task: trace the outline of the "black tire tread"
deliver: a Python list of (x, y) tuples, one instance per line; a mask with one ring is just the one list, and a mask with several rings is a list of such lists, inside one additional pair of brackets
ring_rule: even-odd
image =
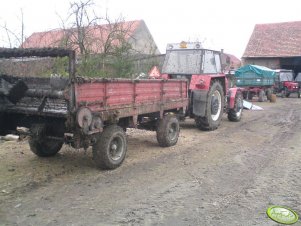
[[(127, 141), (124, 129), (116, 125), (111, 125), (109, 126), (104, 128), (104, 130), (99, 136), (96, 142), (93, 146), (92, 149), (93, 155), (93, 159), (96, 164), (98, 168), (103, 169), (110, 169), (108, 170), (114, 169), (120, 166), (122, 163), (124, 161), (127, 149)], [(124, 150), (123, 156), (121, 157), (120, 161), (114, 162), (114, 160), (110, 159), (107, 152), (107, 149), (110, 143), (112, 138), (112, 137), (117, 134), (118, 134), (122, 136), (125, 145)]]
[[(42, 129), (44, 134), (40, 136), (34, 136), (36, 135), (31, 136), (28, 141), (30, 148), (31, 151), (35, 154), (40, 157), (48, 157), (56, 155), (60, 150), (61, 149), (64, 142), (62, 141), (55, 140), (50, 138), (47, 138), (47, 135), (53, 135), (51, 129), (49, 130), (51, 131), (47, 131), (48, 129), (44, 127), (50, 125), (46, 125), (42, 124), (44, 125), (35, 125), (30, 129), (33, 131), (33, 135), (38, 130), (42, 131)], [(57, 134), (58, 138), (63, 136), (63, 131), (59, 129)]]
[[(195, 117), (195, 121), (196, 125), (200, 130), (207, 131), (211, 131), (217, 129), (220, 124), (222, 118), (224, 105), (224, 94), (222, 86), (220, 82), (218, 81), (214, 81), (212, 84), (208, 93), (208, 98), (206, 106), (206, 115), (205, 117), (197, 116)], [(217, 89), (219, 89), (221, 96), (221, 111), (218, 120), (214, 121), (211, 120), (211, 99), (212, 93)]]
[(235, 97), (234, 109), (229, 109), (228, 116), (229, 121), (235, 122), (239, 122), (241, 120), (242, 114), (242, 112), (239, 116), (239, 118), (236, 113), (237, 112), (237, 108), (239, 107), (237, 107), (239, 99), (242, 100), (242, 96), (241, 93), (237, 93)]
[[(158, 142), (161, 147), (168, 147), (172, 146), (176, 144), (178, 139), (180, 128), (178, 119), (173, 115), (166, 115), (163, 117), (164, 118), (159, 120), (156, 133)], [(171, 123), (176, 123), (177, 127), (177, 134), (175, 139), (174, 140), (170, 140), (168, 134), (168, 129), (170, 124), (173, 124)]]

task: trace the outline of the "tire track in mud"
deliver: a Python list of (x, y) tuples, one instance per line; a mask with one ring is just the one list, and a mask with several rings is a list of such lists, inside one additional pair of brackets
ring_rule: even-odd
[[(137, 224), (150, 221), (155, 219), (162, 218), (162, 213), (160, 216), (160, 209), (164, 209), (171, 205), (176, 205), (183, 209), (185, 208), (185, 204), (181, 204), (183, 199), (187, 198), (186, 195), (181, 191), (194, 190), (196, 193), (201, 185), (204, 184), (205, 176), (198, 177), (198, 175), (195, 175), (190, 172), (191, 168), (187, 167), (187, 175), (191, 177), (185, 182), (168, 187), (161, 195), (159, 194), (152, 196), (146, 201), (138, 206), (131, 208), (125, 213), (122, 209), (118, 214), (121, 219), (120, 221), (114, 221), (117, 223), (135, 223)], [(143, 162), (143, 166), (147, 168), (146, 165), (150, 165), (151, 166), (164, 164), (166, 157), (169, 162), (173, 162), (181, 157), (186, 156), (193, 154), (193, 149), (194, 145), (198, 143), (198, 141), (195, 142), (191, 143), (189, 147), (186, 146), (184, 150), (164, 154), (160, 156), (160, 159), (155, 159), (147, 162), (145, 166)], [(224, 207), (228, 207), (225, 204), (227, 199), (231, 200), (236, 197), (239, 192), (250, 186), (251, 182), (246, 184), (238, 190), (231, 194), (223, 197), (223, 198), (220, 202), (224, 203)], [(201, 174), (209, 174), (214, 172), (213, 168), (209, 169), (205, 167), (201, 172)], [(265, 163), (268, 159), (264, 157), (261, 153), (253, 153), (252, 155), (258, 156), (262, 158), (261, 163)], [(191, 165), (192, 162), (183, 158), (183, 165)], [(269, 140), (264, 143), (264, 145), (268, 145), (273, 140)], [(214, 136), (218, 136), (220, 132), (213, 132)], [(258, 120), (256, 119), (248, 122), (249, 125), (252, 125), (253, 121)], [(181, 149), (181, 147), (186, 145), (178, 145), (176, 149)], [(237, 128), (232, 128), (233, 132), (237, 132)], [(218, 201), (211, 201), (218, 205)], [(171, 195), (166, 197), (166, 192)], [(214, 196), (211, 192), (209, 196)], [(172, 199), (168, 198), (170, 196), (174, 197)], [(138, 165), (134, 166), (140, 168), (138, 163)], [(169, 211), (169, 214), (172, 214), (172, 211)], [(279, 138), (275, 137), (275, 141)], [(267, 113), (264, 118), (267, 118)], [(247, 122), (243, 124), (246, 126)], [(230, 201), (228, 205), (232, 204)], [(250, 156), (246, 156), (247, 159)], [(256, 168), (255, 166), (250, 168)], [(125, 217), (122, 221), (123, 216)], [(215, 200), (211, 198), (210, 200)], [(204, 140), (207, 138), (203, 138)], [(257, 170), (258, 172), (261, 170)], [(223, 206), (219, 207), (222, 208)]]
[[(178, 162), (179, 164), (179, 159), (182, 159), (182, 166), (179, 168), (186, 169), (188, 179), (181, 181), (175, 181), (164, 188), (163, 192), (153, 194), (143, 201), (126, 211), (122, 210), (118, 211), (114, 222), (123, 224), (138, 224), (150, 222), (158, 222), (162, 218), (176, 214), (181, 211), (185, 212), (185, 208), (189, 208), (183, 200), (186, 200), (190, 196), (186, 192), (197, 193), (201, 190), (202, 193), (207, 194), (202, 199), (196, 198), (200, 201), (191, 205), (199, 209), (198, 214), (206, 216), (204, 221), (200, 220), (198, 215), (194, 216), (195, 222), (192, 223), (202, 223), (210, 222), (214, 216), (207, 215), (208, 205), (211, 210), (211, 214), (216, 213), (216, 207), (221, 203), (227, 204), (220, 207), (220, 211), (224, 207), (231, 205), (231, 201), (237, 197), (239, 197), (238, 194), (247, 188), (253, 183), (250, 179), (254, 174), (254, 172), (243, 180), (243, 188), (241, 185), (232, 193), (226, 195), (222, 192), (222, 198), (219, 202), (220, 195), (216, 197), (217, 196), (210, 191), (210, 186), (215, 183), (214, 180), (208, 183), (206, 177), (211, 177), (217, 170), (224, 171), (220, 165), (208, 165), (205, 158), (203, 167), (198, 166), (197, 169), (198, 173), (194, 174), (194, 170), (191, 166), (196, 162), (189, 159), (195, 155), (204, 153), (199, 153), (195, 150), (195, 145), (199, 143), (199, 140), (193, 142), (188, 146), (184, 144), (178, 145), (176, 151), (166, 152), (159, 157), (143, 163), (135, 165), (136, 176), (140, 179), (140, 176), (137, 172), (137, 168), (141, 170), (142, 174), (146, 169), (154, 167), (155, 168), (165, 163)], [(256, 169), (258, 165), (264, 166), (264, 165), (269, 159), (268, 157), (263, 155), (260, 149), (262, 144), (254, 147), (259, 150), (256, 153), (249, 153), (242, 157), (243, 160), (251, 159), (255, 156), (260, 158), (260, 162), (255, 163), (243, 168), (248, 171)], [(283, 135), (280, 134), (278, 138), (274, 136), (274, 140), (269, 140), (265, 141), (264, 145), (269, 145), (271, 141), (274, 143)], [(179, 170), (175, 170), (173, 174), (167, 172), (164, 177), (168, 177), (178, 173), (181, 169)], [(218, 138), (221, 132), (217, 131), (210, 133)], [(184, 217), (179, 220), (184, 223), (190, 220)], [(167, 218), (167, 223), (174, 223), (172, 220)], [(227, 172), (232, 165), (228, 165), (225, 169)], [(204, 202), (204, 201), (210, 204), (200, 205), (198, 204)], [(205, 140), (208, 133), (200, 140), (206, 141)], [(214, 207), (212, 210), (210, 203), (214, 203)], [(252, 120), (247, 125), (253, 125)], [(267, 113), (266, 116), (261, 119), (263, 120), (268, 117)], [(232, 131), (238, 133), (237, 128)], [(260, 174), (260, 169), (255, 172)], [(209, 146), (202, 148), (205, 149), (210, 148)], [(170, 210), (170, 206), (174, 206), (174, 208)], [(125, 175), (129, 174), (125, 170)], [(221, 142), (226, 141), (223, 138)], [(249, 152), (253, 152), (253, 150), (248, 150)], [(239, 149), (236, 153), (240, 153)], [(192, 159), (198, 161), (200, 159)], [(166, 209), (166, 211), (162, 211), (162, 209)]]
[[(281, 125), (283, 130), (275, 134), (272, 139), (268, 139), (261, 144), (256, 146), (250, 151), (246, 152), (239, 156), (239, 160), (244, 159), (246, 164), (248, 159), (252, 160), (246, 165), (249, 170), (240, 171), (239, 174), (242, 174), (246, 179), (239, 180), (239, 185), (237, 182), (237, 188), (233, 191), (222, 194), (222, 197), (216, 197), (215, 202), (216, 209), (213, 211), (221, 215), (217, 217), (213, 217), (209, 222), (205, 222), (209, 225), (241, 225), (241, 219), (237, 221), (233, 220), (236, 213), (241, 216), (245, 216), (244, 220), (248, 220), (250, 224), (255, 224), (244, 215), (244, 212), (252, 210), (255, 206), (248, 207), (249, 202), (245, 205), (240, 201), (243, 201), (246, 194), (252, 190), (254, 184), (260, 175), (276, 161), (283, 150), (284, 141), (287, 141), (296, 130), (300, 128), (300, 117), (298, 118), (300, 114), (300, 110), (289, 110), (288, 114), (284, 113), (283, 117), (280, 116), (278, 120), (274, 123), (272, 123), (273, 126), (277, 126)], [(266, 219), (264, 206), (261, 210), (260, 218), (256, 220), (256, 225), (266, 225), (265, 219)], [(229, 181), (238, 176), (223, 174), (223, 179)], [(229, 171), (229, 167), (224, 167), (227, 165), (223, 165), (220, 171)], [(253, 213), (252, 212), (254, 219), (259, 216)], [(233, 212), (233, 207), (237, 207), (234, 209), (238, 212)], [(265, 114), (265, 118), (269, 117), (270, 115)], [(242, 170), (241, 166), (239, 170)], [(228, 210), (225, 213), (224, 210)], [(248, 223), (243, 225), (249, 225)]]
[[(245, 179), (242, 179), (235, 181), (240, 183), (234, 191), (229, 193), (220, 192), (217, 196), (211, 192), (208, 193), (207, 201), (214, 203), (214, 211), (212, 210), (215, 214), (227, 208), (232, 205), (237, 205), (237, 201), (251, 188), (257, 177), (271, 162), (277, 158), (279, 151), (268, 151), (276, 146), (280, 147), (285, 139), (286, 141), (290, 136), (291, 133), (286, 133), (292, 130), (294, 131), (301, 121), (296, 118), (300, 111), (290, 109), (289, 114), (283, 114), (284, 121), (280, 115), (280, 120), (274, 122), (270, 122), (272, 126), (277, 126), (282, 125), (285, 130), (277, 134), (270, 139), (265, 140), (263, 143), (254, 146), (252, 150), (248, 150), (245, 154), (240, 155), (240, 163), (243, 159), (246, 164), (250, 158), (249, 164), (244, 167), (244, 171), (239, 170), (238, 174), (244, 174)], [(200, 221), (197, 216), (194, 223), (209, 223), (211, 225), (225, 225), (226, 221), (220, 221), (220, 218), (212, 215), (211, 220), (209, 216), (205, 221)], [(201, 186), (205, 184), (205, 177), (200, 177), (190, 172), (187, 173)], [(231, 174), (229, 178), (223, 176), (223, 180), (231, 181), (231, 177), (237, 178), (238, 175)], [(264, 121), (272, 116), (267, 112), (260, 120)], [(229, 168), (234, 166), (230, 164), (223, 169), (223, 166), (218, 170), (223, 171), (229, 171)], [(210, 168), (210, 175), (215, 174), (218, 169)], [(194, 185), (187, 183), (188, 188), (192, 189)], [(133, 216), (128, 222), (135, 222), (135, 218)], [(251, 125), (256, 119), (247, 122)], [(241, 222), (231, 222), (234, 224), (240, 225)], [(177, 187), (183, 187), (179, 190), (185, 190), (182, 185)], [(180, 203), (181, 196), (176, 200)], [(237, 128), (233, 128), (233, 132), (237, 131)], [(138, 215), (134, 208), (133, 212)], [(243, 208), (240, 204), (238, 208)], [(135, 223), (141, 223), (139, 220)], [(184, 205), (182, 209), (186, 209)], [(141, 219), (141, 215), (137, 219)], [(236, 183), (229, 183), (233, 185)], [(232, 216), (236, 214), (233, 212)], [(255, 159), (255, 162), (251, 161)], [(177, 191), (173, 192), (177, 194)], [(245, 127), (247, 123), (244, 124)], [(163, 200), (168, 201), (163, 198)]]
[[(69, 146), (64, 146), (63, 150), (57, 156), (49, 158), (38, 158), (31, 153), (25, 142), (22, 141), (17, 143), (11, 143), (12, 148), (16, 151), (12, 153), (5, 153), (8, 161), (4, 163), (4, 170), (12, 172), (4, 172), (8, 177), (6, 181), (1, 178), (4, 183), (1, 183), (0, 187), (0, 191), (6, 191), (4, 192), (0, 192), (0, 203), (13, 203), (16, 198), (22, 197), (33, 194), (41, 188), (57, 183), (57, 181), (70, 177), (75, 178), (92, 175), (96, 170), (91, 159), (86, 155), (84, 151), (77, 152), (69, 150)], [(21, 156), (16, 156), (17, 161), (12, 162), (8, 155), (16, 155), (18, 154)], [(21, 148), (22, 155), (19, 153)]]
[[(17, 187), (10, 191), (12, 195), (16, 193), (23, 193), (23, 194), (29, 191), (31, 191), (40, 187), (45, 186), (53, 181), (53, 180), (65, 175), (71, 175), (75, 172), (77, 172), (78, 171), (74, 168), (62, 167), (62, 171), (54, 172), (50, 173), (46, 172), (47, 176), (45, 178), (41, 178), (37, 180), (30, 181), (24, 184), (20, 187)], [(181, 149), (180, 153), (175, 152), (174, 147), (173, 147), (166, 151), (159, 153), (161, 158), (170, 158), (177, 157), (177, 155), (188, 154), (194, 147), (199, 141), (195, 141), (191, 143), (190, 147), (187, 148), (187, 144), (183, 143), (176, 146), (176, 149)], [(184, 126), (186, 128), (193, 129), (198, 133), (197, 137), (204, 137), (200, 139), (205, 141), (205, 137), (211, 132), (203, 132), (196, 129), (195, 124), (191, 125), (192, 124)], [(149, 164), (154, 164), (159, 160), (155, 157), (154, 161), (150, 160)], [(248, 122), (241, 123), (240, 127), (245, 126), (246, 123), (250, 123), (255, 120), (257, 119), (253, 119), (252, 121)], [(135, 133), (134, 131), (134, 136), (129, 138), (132, 140), (136, 139), (135, 137)], [(236, 130), (235, 128), (231, 128), (229, 129)], [(95, 167), (91, 164), (91, 168)], [(27, 150), (25, 151), (29, 152), (31, 151)], [(185, 147), (184, 150), (181, 148)], [(67, 157), (66, 160), (68, 160)], [(131, 167), (131, 165), (128, 166)]]
[[(101, 223), (124, 225), (159, 224), (178, 225), (242, 225), (235, 221), (231, 221), (236, 214), (241, 216), (237, 219), (249, 220), (243, 211), (249, 210), (249, 199), (262, 194), (254, 186), (262, 173), (279, 158), (278, 154), (284, 149), (282, 139), (289, 139), (292, 133), (300, 127), (300, 113), (297, 106), (291, 109), (290, 114), (281, 110), (274, 111), (263, 111), (256, 114), (246, 113), (247, 121), (236, 123), (228, 123), (223, 121), (221, 126), (218, 130), (210, 132), (203, 132), (196, 129), (189, 123), (183, 128), (178, 145), (164, 149), (157, 147), (153, 140), (137, 139), (138, 145), (144, 149), (142, 153), (131, 150), (123, 166), (113, 171), (94, 171), (85, 175), (75, 176), (80, 171), (67, 172), (67, 177), (60, 175), (54, 180), (47, 182), (33, 191), (25, 191), (24, 200), (29, 202), (22, 210), (13, 208), (9, 214), (9, 222), (14, 222), (12, 217), (17, 216), (24, 225), (34, 224), (41, 225), (44, 219), (55, 219), (54, 225), (65, 224), (84, 225), (95, 225)], [(36, 207), (39, 211), (35, 217), (26, 217), (36, 210)], [(260, 215), (254, 222), (260, 224), (264, 216)], [(267, 127), (266, 131), (261, 131), (260, 125)], [(14, 201), (13, 199), (6, 207), (11, 208)], [(135, 133), (141, 133), (137, 130), (130, 139), (135, 139)], [(85, 222), (81, 215), (85, 211)], [(129, 149), (136, 147), (131, 143)], [(66, 157), (64, 161), (71, 161)], [(64, 211), (63, 216), (58, 213)], [(43, 203), (39, 200), (44, 197)], [(59, 180), (62, 176), (65, 180)], [(246, 142), (250, 143), (243, 147)], [(40, 210), (46, 207), (45, 211)], [(149, 144), (153, 144), (150, 149)]]

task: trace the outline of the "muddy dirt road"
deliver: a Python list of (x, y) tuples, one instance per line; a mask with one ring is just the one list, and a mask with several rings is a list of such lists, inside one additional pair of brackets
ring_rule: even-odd
[(133, 225), (278, 225), (266, 217), (265, 212), (268, 206), (273, 204), (289, 206), (301, 215), (301, 100), (296, 98), (278, 99), (276, 103), (259, 103), (265, 111), (245, 111), (241, 122), (231, 123), (224, 117), (221, 127), (217, 131), (203, 132), (195, 128), (192, 119), (181, 124), (181, 134), (177, 145), (169, 148), (158, 148), (154, 132), (131, 130), (127, 131), (129, 144), (127, 158), (121, 167), (113, 171), (100, 171), (94, 167), (90, 149), (86, 153), (82, 150), (75, 151), (67, 146), (54, 158), (40, 159), (31, 153), (26, 142), (7, 142), (0, 144), (0, 225)]

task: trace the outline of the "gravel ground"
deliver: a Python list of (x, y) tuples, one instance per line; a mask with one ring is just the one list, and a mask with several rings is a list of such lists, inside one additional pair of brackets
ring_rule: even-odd
[(74, 150), (66, 145), (57, 156), (50, 158), (39, 158), (30, 152), (27, 141), (0, 143), (0, 225), (144, 225), (278, 225), (267, 217), (265, 212), (269, 205), (283, 205), (291, 208), (301, 215), (301, 99), (293, 98), (277, 99), (277, 103), (255, 103), (264, 108), (264, 111), (244, 111), (242, 121), (237, 123), (229, 122), (225, 115), (220, 127), (216, 131), (204, 132), (196, 129), (193, 120), (189, 119), (182, 123), (180, 137), (177, 145), (169, 148), (158, 147), (154, 132), (131, 129), (127, 131), (129, 147), (126, 159), (122, 166), (112, 171), (101, 171), (94, 166), (91, 150)]

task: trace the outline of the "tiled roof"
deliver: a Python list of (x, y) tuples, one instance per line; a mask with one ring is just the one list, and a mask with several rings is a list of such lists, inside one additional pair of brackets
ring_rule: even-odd
[(243, 58), (250, 57), (286, 57), (301, 56), (301, 21), (297, 21), (293, 22), (274, 23), (268, 24), (256, 24), (253, 31), (248, 44), (243, 55)]
[(230, 59), (230, 66), (236, 68), (240, 67), (241, 65), (241, 60), (239, 59), (235, 56), (231, 54), (225, 53)]
[(225, 65), (225, 68), (224, 68), (226, 71), (232, 69), (236, 69), (240, 67), (241, 67), (241, 60), (239, 59), (235, 56), (231, 54), (225, 53), (223, 54), (222, 55), (222, 61)]
[[(38, 32), (34, 33), (29, 37), (25, 41), (23, 44), (23, 48), (32, 48), (55, 47), (66, 47), (65, 43), (67, 38), (70, 40), (76, 40), (76, 29), (59, 29), (43, 32)], [(90, 42), (90, 51), (94, 53), (99, 53), (103, 52), (102, 46), (98, 43), (105, 41), (110, 33), (111, 29), (109, 24), (105, 24), (103, 25), (98, 25), (84, 28), (86, 29), (85, 35), (86, 35), (85, 41)], [(135, 21), (129, 21), (123, 22), (118, 24), (119, 28), (123, 30), (123, 31), (127, 31), (125, 37), (127, 41), (134, 33), (141, 23), (141, 20), (137, 20)], [(116, 39), (112, 41), (112, 45), (118, 45), (118, 40)], [(70, 47), (76, 49), (79, 48), (75, 45)]]

